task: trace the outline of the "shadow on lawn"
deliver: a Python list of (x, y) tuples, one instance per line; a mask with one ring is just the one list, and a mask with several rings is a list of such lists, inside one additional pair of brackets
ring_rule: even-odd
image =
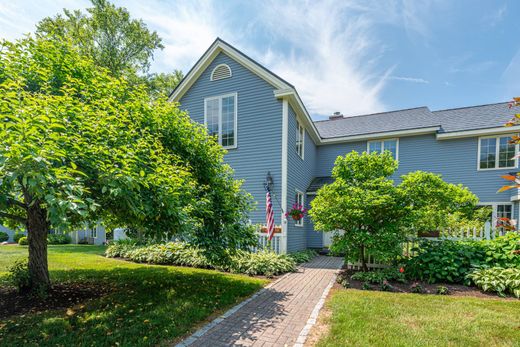
[(261, 288), (262, 282), (255, 279), (228, 275), (211, 271), (153, 266), (132, 269), (124, 268), (116, 268), (108, 270), (90, 270), (52, 271), (52, 277), (62, 283), (70, 283), (90, 285), (94, 283), (110, 288), (109, 293), (82, 305), (76, 305), (66, 310), (49, 311), (33, 315), (12, 317), (0, 325), (0, 345), (34, 344), (41, 345), (116, 345), (154, 345), (163, 341), (181, 336), (187, 333), (198, 323), (217, 311), (227, 308)]

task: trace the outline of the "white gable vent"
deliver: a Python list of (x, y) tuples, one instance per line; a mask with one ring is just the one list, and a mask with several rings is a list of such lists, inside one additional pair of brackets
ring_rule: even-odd
[(231, 70), (229, 66), (225, 64), (220, 64), (216, 66), (212, 72), (211, 77), (211, 81), (214, 81), (223, 79), (228, 78), (232, 76)]

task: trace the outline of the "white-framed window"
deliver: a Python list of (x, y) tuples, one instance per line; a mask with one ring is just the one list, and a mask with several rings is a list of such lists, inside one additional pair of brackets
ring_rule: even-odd
[(398, 161), (398, 153), (399, 139), (395, 139), (375, 140), (367, 142), (367, 151), (368, 153), (375, 152), (381, 153), (385, 151), (390, 151), (392, 154), (394, 159)]
[(226, 149), (232, 149), (237, 147), (237, 93), (233, 93), (224, 95), (206, 98), (204, 100), (205, 109), (204, 114), (204, 122), (208, 129), (209, 134), (218, 138), (218, 142)]
[[(482, 203), (478, 205), (483, 206), (487, 206), (491, 207), (492, 211), (491, 218), (490, 223), (491, 221), (492, 228), (496, 228), (500, 218), (508, 218), (514, 226), (516, 224), (516, 220), (513, 219), (513, 203), (501, 202), (494, 203)], [(497, 228), (500, 232), (504, 232), (503, 228)]]
[(297, 119), (296, 124), (296, 151), (299, 157), (303, 159), (304, 159), (304, 153), (305, 129)]
[(478, 170), (500, 169), (515, 168), (517, 167), (517, 159), (514, 157), (518, 151), (518, 145), (509, 142), (512, 140), (511, 134), (506, 136), (479, 137), (478, 142), (478, 161), (477, 165)]
[(90, 237), (93, 238), (97, 238), (97, 227), (93, 227), (95, 228), (90, 228), (89, 231)]
[(226, 64), (218, 64), (213, 70), (211, 74), (210, 81), (215, 81), (223, 79), (232, 77), (232, 75), (231, 68)]
[[(295, 203), (305, 208), (304, 193), (300, 191), (296, 190), (295, 193)], [(304, 217), (300, 219), (296, 221), (295, 222), (295, 226), (303, 227), (304, 219)]]

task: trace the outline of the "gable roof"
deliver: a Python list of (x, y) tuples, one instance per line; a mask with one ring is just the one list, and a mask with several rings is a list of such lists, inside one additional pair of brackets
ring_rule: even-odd
[(347, 117), (340, 119), (320, 121), (315, 122), (317, 128), (322, 138), (332, 138), (371, 134), (376, 133), (382, 133), (416, 129), (420, 129), (436, 127), (440, 127), (440, 122), (435, 118), (427, 107), (420, 107), (416, 108), (408, 109), (364, 115)]

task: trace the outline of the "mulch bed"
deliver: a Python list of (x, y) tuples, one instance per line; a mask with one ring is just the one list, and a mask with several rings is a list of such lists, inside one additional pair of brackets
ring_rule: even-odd
[[(415, 283), (418, 283), (424, 290), (423, 294), (433, 294), (438, 295), (437, 292), (438, 287), (441, 286), (448, 288), (450, 296), (464, 296), (469, 297), (492, 298), (500, 298), (496, 293), (483, 292), (477, 287), (454, 284), (440, 283), (430, 284), (426, 282), (417, 281), (413, 281), (405, 283), (389, 281), (391, 288), (386, 292), (405, 293), (413, 293), (411, 286)], [(350, 277), (357, 271), (346, 269), (341, 272), (339, 276), (347, 277), (350, 285), (349, 288), (363, 290), (382, 291), (379, 284), (370, 284), (370, 289), (364, 289), (364, 281), (352, 280)], [(340, 284), (336, 283), (336, 288), (343, 288)], [(501, 298), (504, 299), (508, 299), (517, 300), (511, 297), (509, 298)]]
[(0, 320), (17, 315), (22, 315), (30, 313), (43, 312), (49, 310), (57, 310), (69, 308), (83, 304), (89, 300), (101, 297), (109, 293), (111, 289), (105, 286), (79, 283), (71, 284), (55, 284), (49, 292), (46, 298), (42, 299), (31, 295), (18, 293), (16, 289), (8, 287), (0, 287)]

